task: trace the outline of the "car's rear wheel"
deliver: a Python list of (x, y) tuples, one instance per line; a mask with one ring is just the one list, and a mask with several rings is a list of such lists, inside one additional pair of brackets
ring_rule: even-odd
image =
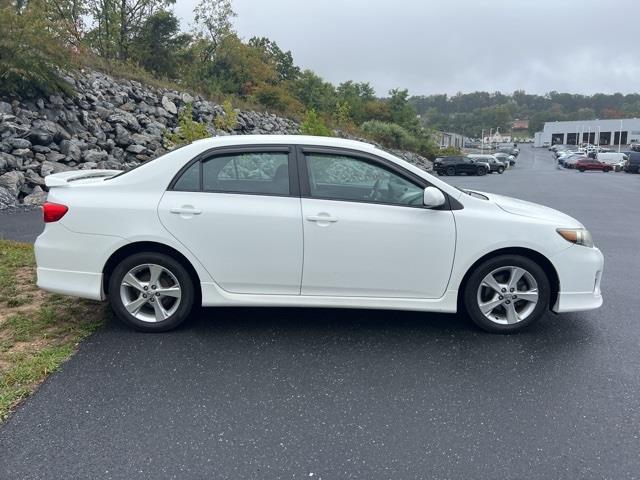
[(611, 169), (607, 167), (605, 167), (604, 169), (603, 167), (603, 172), (606, 173), (608, 173)]
[(121, 261), (112, 272), (109, 282), (109, 301), (117, 317), (128, 326), (144, 332), (158, 332), (170, 330), (181, 324), (189, 316), (194, 304), (194, 287), (192, 279), (183, 265), (172, 257), (162, 253), (149, 252), (134, 254)]
[(486, 174), (487, 172), (486, 168), (484, 167), (478, 167), (477, 171), (477, 175), (480, 176), (482, 176)]
[(499, 167), (497, 170), (497, 171), (499, 174), (503, 174), (505, 170), (504, 167)]
[(548, 308), (551, 291), (549, 281), (543, 269), (529, 258), (517, 255), (504, 255), (487, 260), (477, 267), (467, 281), (463, 299), (466, 310), (471, 318), (480, 328), (492, 333), (511, 333), (520, 330), (541, 318)]
[(456, 174), (456, 170), (455, 167), (448, 167), (446, 170), (446, 175), (450, 176), (454, 176)]
[(586, 171), (584, 170), (586, 169), (582, 168), (577, 169), (579, 170), (579, 172), (583, 173)]

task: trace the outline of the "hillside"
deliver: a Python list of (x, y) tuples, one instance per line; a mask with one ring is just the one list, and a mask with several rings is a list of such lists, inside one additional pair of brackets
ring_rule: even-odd
[[(118, 80), (108, 75), (91, 70), (85, 70), (67, 78), (76, 93), (69, 95), (52, 95), (47, 98), (25, 99), (0, 98), (0, 209), (23, 203), (29, 205), (40, 205), (46, 197), (43, 177), (49, 174), (74, 169), (129, 169), (167, 152), (164, 136), (180, 132), (179, 121), (180, 113), (192, 108), (192, 120), (201, 124), (210, 136), (253, 134), (300, 134), (300, 123), (274, 114), (247, 110), (227, 111), (223, 106), (185, 92), (153, 87), (129, 80)], [(430, 163), (424, 158), (414, 153), (397, 151), (402, 157), (428, 170)]]

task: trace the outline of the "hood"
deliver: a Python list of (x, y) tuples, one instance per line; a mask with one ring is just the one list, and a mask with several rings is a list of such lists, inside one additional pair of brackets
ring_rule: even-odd
[(511, 214), (544, 220), (550, 223), (555, 223), (559, 227), (568, 227), (583, 228), (582, 224), (574, 218), (559, 211), (542, 205), (506, 196), (483, 192), (477, 192), (486, 197), (504, 211)]

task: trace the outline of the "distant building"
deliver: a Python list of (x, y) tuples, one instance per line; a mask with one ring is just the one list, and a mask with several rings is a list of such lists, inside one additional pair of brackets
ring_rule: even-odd
[(512, 131), (524, 131), (529, 129), (529, 121), (527, 120), (515, 120), (512, 124)]
[(640, 119), (633, 118), (629, 119), (585, 120), (554, 122), (546, 122), (542, 131), (535, 135), (535, 146), (541, 146), (547, 141), (550, 145), (557, 144), (575, 145), (585, 143), (613, 146), (620, 144), (625, 146), (634, 143), (640, 143)]
[(441, 148), (453, 147), (456, 148), (463, 148), (465, 145), (465, 137), (460, 134), (448, 132), (438, 132), (437, 134), (439, 138), (439, 144)]

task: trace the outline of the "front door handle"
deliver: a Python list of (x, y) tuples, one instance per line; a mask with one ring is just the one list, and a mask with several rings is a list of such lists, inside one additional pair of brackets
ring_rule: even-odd
[(189, 206), (182, 206), (182, 207), (170, 209), (170, 213), (174, 214), (183, 215), (198, 215), (202, 213), (202, 211), (194, 208), (195, 207)]

